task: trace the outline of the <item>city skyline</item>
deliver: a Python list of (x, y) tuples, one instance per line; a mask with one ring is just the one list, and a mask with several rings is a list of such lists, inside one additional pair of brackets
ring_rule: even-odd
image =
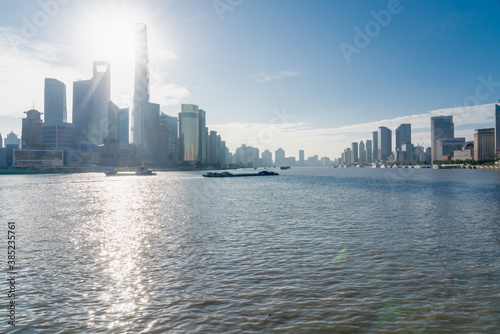
[[(242, 143), (274, 152), (280, 146), (295, 157), (301, 149), (308, 155), (336, 157), (353, 141), (364, 140), (381, 125), (395, 130), (401, 123), (411, 123), (414, 142), (430, 147), (429, 117), (436, 115), (454, 115), (457, 136), (473, 140), (474, 128), (488, 128), (494, 126), (494, 105), (500, 96), (500, 65), (494, 57), (494, 43), (480, 30), (492, 22), (494, 10), (499, 11), (500, 5), (494, 1), (471, 5), (461, 1), (440, 6), (427, 1), (418, 4), (401, 0), (388, 24), (366, 46), (351, 54), (348, 63), (342, 45), (355, 46), (356, 29), (375, 20), (376, 15), (389, 10), (387, 1), (346, 3), (322, 1), (321, 6), (297, 2), (244, 2), (224, 12), (214, 6), (212, 1), (170, 2), (165, 6), (153, 0), (140, 5), (125, 1), (106, 3), (55, 0), (44, 2), (26, 1), (23, 6), (9, 0), (0, 5), (4, 24), (0, 28), (0, 42), (6, 51), (2, 56), (3, 70), (1, 98), (4, 105), (0, 112), (0, 131), (4, 136), (12, 130), (19, 135), (23, 113), (31, 108), (35, 98), (35, 109), (42, 111), (44, 78), (55, 78), (67, 86), (68, 106), (72, 106), (72, 81), (88, 78), (88, 63), (92, 61), (110, 61), (113, 69), (111, 98), (121, 108), (133, 108), (131, 101), (133, 86), (133, 49), (127, 49), (127, 43), (133, 44), (135, 23), (142, 22), (148, 25), (151, 66), (151, 100), (160, 104), (162, 112), (176, 116), (182, 104), (199, 104), (209, 115), (207, 126), (217, 129), (233, 153)], [(418, 36), (419, 46), (425, 39), (434, 43), (446, 37), (453, 41), (442, 53), (434, 51), (435, 63), (423, 72), (436, 71), (432, 83), (417, 75), (419, 62), (413, 63), (413, 71), (404, 73), (411, 84), (419, 83), (412, 89), (412, 100), (407, 89), (394, 90), (389, 101), (375, 95), (401, 84), (403, 78), (393, 74), (395, 59), (404, 62), (414, 61), (407, 42), (401, 50), (389, 48), (403, 37), (397, 33), (398, 28)], [(317, 66), (308, 61), (302, 52), (294, 56), (288, 51), (285, 56), (270, 43), (283, 36), (291, 36), (316, 18), (336, 17), (343, 14), (344, 18), (339, 26), (312, 24), (310, 33), (299, 34), (299, 44), (311, 38), (309, 51), (319, 59)], [(283, 17), (277, 16), (284, 27), (259, 43), (254, 39), (271, 23), (265, 20), (261, 28), (252, 26), (251, 19), (260, 16), (267, 18), (287, 10)], [(465, 39), (478, 38), (471, 46), (488, 50), (488, 55), (477, 51), (480, 56), (448, 57), (454, 51), (460, 50), (464, 28), (478, 24)], [(98, 48), (106, 41), (96, 34), (73, 34), (82, 27), (101, 32), (101, 36), (124, 42), (107, 54)], [(126, 23), (125, 35), (112, 35), (110, 31), (124, 26), (111, 27), (116, 22)], [(319, 70), (327, 68), (326, 74), (339, 73), (338, 80), (326, 82)], [(266, 56), (252, 67), (250, 62), (261, 52), (267, 51)], [(324, 32), (333, 34), (327, 49), (317, 49), (326, 42)], [(249, 50), (244, 43), (258, 47), (245, 58), (240, 52)], [(393, 50), (389, 61), (382, 60), (383, 51)], [(290, 18), (298, 19), (296, 28), (284, 23)], [(386, 75), (383, 89), (377, 83), (382, 73)], [(189, 26), (188, 22), (195, 22), (205, 29), (200, 30)], [(403, 22), (412, 13), (417, 15), (415, 21)], [(431, 36), (421, 31), (426, 27), (437, 34)], [(425, 8), (437, 9), (434, 14), (422, 13)], [(451, 61), (450, 66), (438, 69), (444, 61)], [(12, 68), (22, 68), (15, 79)], [(171, 22), (165, 26), (163, 15), (167, 15)], [(432, 51), (431, 46), (421, 49), (425, 54)], [(290, 51), (293, 43), (287, 42), (284, 49)], [(464, 65), (472, 61), (475, 65), (469, 70)], [(362, 77), (357, 72), (370, 68)], [(239, 45), (243, 46), (240, 51), (230, 51)], [(455, 65), (464, 70), (456, 74)], [(68, 39), (71, 33), (79, 38)], [(111, 22), (103, 26), (104, 18)], [(350, 96), (349, 102), (340, 96)], [(68, 117), (74, 112), (68, 108)], [(318, 14), (320, 8), (326, 13)], [(376, 63), (381, 69), (375, 70)]]

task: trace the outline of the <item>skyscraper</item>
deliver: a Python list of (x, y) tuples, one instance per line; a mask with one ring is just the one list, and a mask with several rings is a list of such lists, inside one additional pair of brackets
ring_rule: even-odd
[(208, 130), (206, 126), (206, 113), (203, 109), (199, 109), (198, 111), (199, 123), (199, 157), (200, 161), (204, 163), (207, 162), (208, 154)]
[(411, 143), (411, 124), (401, 124), (396, 130), (396, 145), (395, 149), (396, 151), (401, 150), (403, 144), (406, 144)]
[(359, 162), (364, 163), (366, 162), (366, 156), (365, 145), (363, 141), (360, 141), (359, 146), (359, 156), (358, 158)]
[(448, 138), (454, 138), (454, 125), (452, 116), (436, 116), (431, 118), (431, 161), (437, 160), (441, 160), (442, 156), (438, 156), (438, 140)]
[(377, 131), (373, 131), (372, 136), (372, 141), (373, 139), (372, 146), (373, 150), (372, 151), (373, 157), (373, 161), (376, 161), (378, 158), (378, 133)]
[(180, 153), (181, 161), (194, 162), (200, 161), (199, 152), (200, 152), (199, 147), (200, 143), (199, 136), (199, 114), (197, 105), (185, 104), (181, 104), (181, 113), (179, 113), (179, 131)]
[(144, 114), (148, 108), (149, 98), (150, 100), (149, 81), (149, 59), (148, 52), (147, 29), (147, 25), (138, 22), (135, 27), (135, 75), (132, 120), (133, 143), (139, 146), (143, 145), (144, 119)]
[(496, 157), (500, 157), (500, 101), (499, 103), (495, 105), (495, 143)]
[(304, 150), (299, 150), (299, 161), (300, 165), (304, 165)]
[(367, 163), (371, 163), (373, 161), (372, 144), (372, 140), (368, 140), (370, 139), (366, 140), (366, 161)]
[(32, 109), (24, 113), (28, 116), (22, 119), (22, 135), (21, 133), (22, 148), (42, 148), (42, 124), (41, 115), (43, 114), (36, 110)]
[(53, 124), (67, 121), (67, 115), (66, 92), (66, 87), (64, 83), (58, 80), (50, 78), (45, 78), (44, 97), (44, 122)]
[(73, 87), (73, 124), (75, 125), (77, 149), (82, 149), (82, 146), (95, 145), (101, 145), (108, 134), (108, 108), (110, 100), (110, 62), (97, 61), (93, 63), (93, 77), (89, 80), (83, 80), (74, 82)]
[(285, 166), (286, 164), (285, 156), (285, 152), (282, 148), (278, 148), (275, 152), (275, 161), (274, 161), (276, 166)]
[(351, 145), (351, 163), (357, 163), (359, 161), (358, 158), (358, 143), (356, 142), (352, 142)]
[(391, 155), (392, 151), (392, 131), (386, 127), (379, 127), (378, 132), (378, 160), (382, 161), (386, 161), (389, 156)]
[(170, 137), (169, 142), (171, 146), (170, 149), (168, 161), (175, 162), (179, 161), (179, 144), (178, 125), (178, 121), (177, 117), (167, 115), (162, 113), (160, 117), (160, 123), (164, 125), (169, 128), (169, 135)]
[(474, 136), (474, 160), (486, 160), (491, 161), (495, 159), (495, 128), (488, 128), (484, 129), (476, 129)]

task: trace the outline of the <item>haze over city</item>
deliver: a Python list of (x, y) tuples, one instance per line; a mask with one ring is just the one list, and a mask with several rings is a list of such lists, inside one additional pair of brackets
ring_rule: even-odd
[(4, 136), (12, 130), (20, 135), (22, 113), (34, 107), (43, 112), (44, 78), (56, 78), (67, 85), (68, 115), (71, 122), (72, 82), (90, 77), (93, 60), (111, 61), (111, 98), (121, 108), (132, 108), (134, 57), (134, 23), (147, 23), (149, 41), (151, 101), (160, 104), (161, 111), (176, 116), (182, 104), (195, 104), (207, 111), (207, 126), (219, 132), (233, 153), (242, 143), (273, 151), (281, 147), (290, 155), (297, 156), (300, 149), (305, 150), (307, 156), (316, 154), (336, 158), (351, 142), (365, 139), (381, 125), (394, 129), (401, 123), (412, 123), (413, 142), (430, 146), (430, 116), (435, 115), (454, 115), (455, 135), (472, 141), (473, 129), (494, 126), (494, 104), (500, 97), (500, 61), (497, 56), (499, 47), (495, 40), (500, 28), (496, 23), (500, 2), (491, 0), (479, 2), (459, 1), (440, 3), (429, 1), (246, 1), (105, 1), (8, 1), (0, 3), (0, 66), (2, 73), (0, 80), (0, 133)]

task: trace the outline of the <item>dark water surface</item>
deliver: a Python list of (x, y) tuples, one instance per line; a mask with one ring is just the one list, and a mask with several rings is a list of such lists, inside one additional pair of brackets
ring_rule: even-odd
[[(106, 177), (102, 174), (0, 176), (0, 249), (3, 256), (0, 332), (27, 333), (401, 333), (499, 333), (500, 323), (500, 172), (473, 170), (293, 168), (276, 177), (209, 179), (201, 177), (201, 172), (161, 172), (155, 177)], [(6, 283), (7, 220), (16, 221), (17, 301), (15, 330), (7, 325), (7, 281)]]

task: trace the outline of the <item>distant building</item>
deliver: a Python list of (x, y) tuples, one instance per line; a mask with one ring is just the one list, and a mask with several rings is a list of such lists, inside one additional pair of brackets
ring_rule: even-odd
[(379, 127), (378, 134), (378, 160), (381, 161), (387, 161), (392, 152), (392, 131), (386, 127)]
[(8, 145), (12, 145), (13, 148), (19, 148), (21, 144), (21, 141), (17, 135), (11, 131), (12, 132), (8, 134), (5, 139), (4, 146), (7, 147)]
[(474, 142), (468, 141), (470, 142), (466, 142), (460, 150), (455, 150), (453, 156), (453, 160), (463, 160), (461, 161), (469, 160), (473, 160), (474, 158)]
[(376, 161), (378, 158), (378, 131), (373, 131), (372, 136), (372, 161)]
[(436, 146), (437, 159), (432, 160), (443, 160), (443, 157), (446, 157), (454, 155), (454, 151), (461, 149), (465, 143), (465, 138), (440, 138), (442, 139), (438, 139)]
[(399, 160), (397, 161), (410, 162), (415, 161), (415, 146), (411, 143), (404, 143), (403, 145), (402, 143), (401, 149), (403, 160)]
[(358, 159), (360, 163), (365, 163), (366, 161), (366, 156), (365, 145), (363, 141), (360, 141), (359, 146), (359, 152)]
[(401, 124), (396, 130), (396, 145), (395, 150), (401, 149), (403, 144), (411, 143), (411, 124)]
[[(437, 160), (441, 160), (443, 154), (440, 153), (438, 147), (438, 140), (446, 138), (454, 138), (454, 125), (452, 116), (436, 116), (431, 118), (431, 147), (432, 161)], [(451, 154), (453, 152), (450, 152), (445, 155)]]
[(346, 165), (347, 165), (351, 164), (352, 158), (351, 154), (351, 150), (350, 148), (346, 148), (344, 151), (344, 159), (343, 163)]
[(236, 163), (247, 167), (258, 167), (259, 163), (259, 149), (243, 144), (240, 147), (236, 149), (235, 156), (234, 158)]
[(17, 168), (34, 167), (60, 167), (64, 166), (64, 152), (61, 150), (24, 150), (14, 149), (13, 152), (13, 167)]
[[(93, 62), (93, 77), (89, 80), (84, 80), (73, 82), (73, 124), (75, 125), (77, 149), (87, 150), (89, 145), (101, 145), (107, 136), (108, 126), (107, 122), (108, 118), (108, 105), (110, 101), (110, 62)], [(53, 117), (58, 119), (60, 117)]]
[(0, 132), (0, 148), (3, 148), (3, 138)]
[(373, 162), (372, 144), (372, 140), (368, 140), (370, 139), (366, 140), (366, 162), (369, 163)]
[(261, 155), (262, 163), (263, 167), (269, 167), (273, 166), (272, 154), (269, 150), (265, 150)]
[(42, 148), (42, 123), (41, 116), (43, 114), (36, 110), (32, 109), (24, 113), (28, 116), (22, 119), (22, 133), (21, 137), (22, 141), (22, 148)]
[(207, 162), (208, 156), (208, 129), (206, 126), (206, 113), (203, 109), (199, 109), (198, 111), (199, 121), (199, 160), (204, 163)]
[(74, 124), (61, 122), (59, 123), (50, 124), (45, 122), (42, 127), (42, 146), (45, 148), (56, 148), (61, 149), (61, 148), (74, 150), (76, 148), (75, 135), (75, 128)]
[(187, 104), (181, 104), (181, 113), (179, 113), (179, 131), (180, 153), (180, 160), (188, 162), (196, 162), (200, 161), (199, 150), (200, 141), (199, 134), (200, 134), (199, 127), (199, 114), (197, 105)]
[(64, 83), (58, 80), (50, 78), (45, 78), (44, 97), (44, 108), (45, 122), (53, 124), (58, 123), (67, 122), (67, 115), (66, 92), (66, 87)]
[[(179, 151), (178, 128), (178, 121), (177, 117), (167, 115), (163, 113), (160, 116), (160, 123), (166, 126), (169, 130), (168, 134), (169, 136), (169, 142), (170, 144), (168, 162), (175, 162), (179, 161)], [(207, 155), (208, 153), (208, 142), (207, 144)], [(207, 137), (208, 139), (208, 134)]]
[(493, 161), (495, 158), (495, 128), (488, 128), (484, 129), (476, 129), (474, 136), (474, 160), (482, 160)]
[(351, 163), (353, 164), (358, 162), (359, 161), (358, 150), (358, 143), (356, 142), (352, 142), (351, 145)]
[(286, 165), (285, 156), (285, 152), (282, 148), (278, 148), (275, 152), (275, 165), (279, 167), (284, 166)]
[(299, 163), (300, 165), (304, 165), (305, 162), (304, 157), (305, 159), (304, 152), (305, 154), (304, 150), (299, 150)]

